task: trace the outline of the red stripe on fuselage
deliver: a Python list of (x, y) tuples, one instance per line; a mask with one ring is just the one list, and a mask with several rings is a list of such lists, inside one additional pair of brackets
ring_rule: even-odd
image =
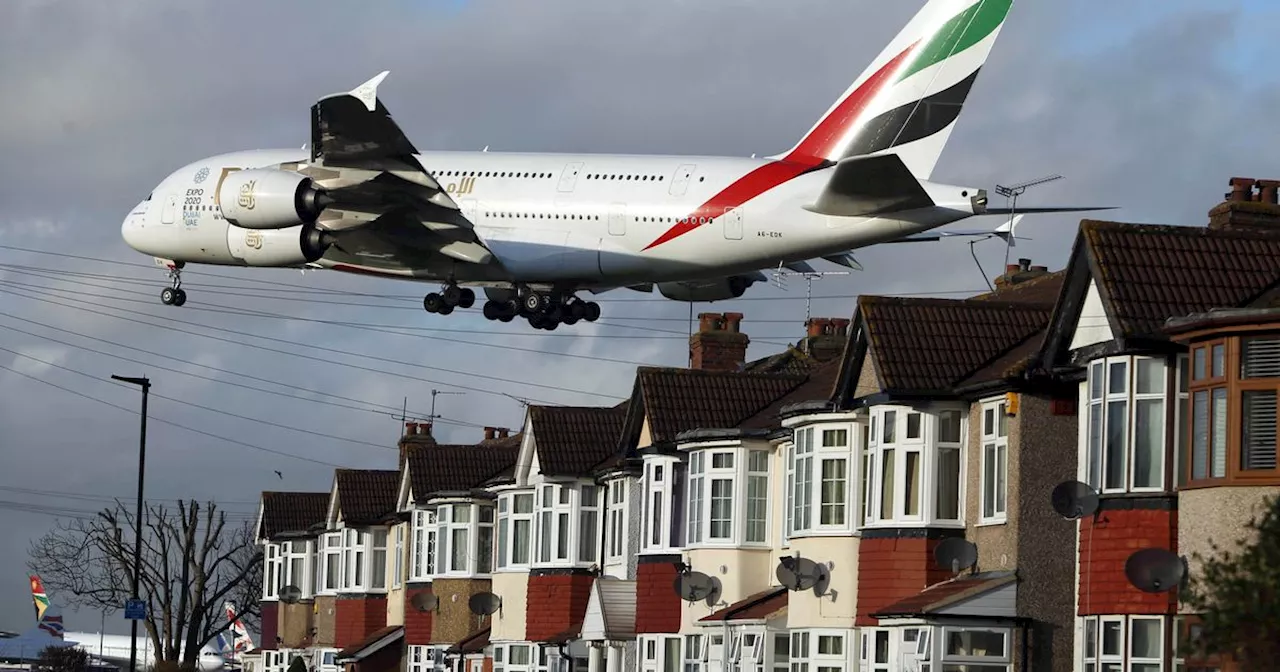
[(808, 135), (783, 160), (763, 165), (751, 171), (728, 186), (641, 250), (646, 251), (690, 232), (724, 214), (727, 209), (735, 208), (821, 164), (831, 154), (851, 123), (855, 122), (860, 114), (915, 47), (914, 43), (887, 63), (850, 94)]

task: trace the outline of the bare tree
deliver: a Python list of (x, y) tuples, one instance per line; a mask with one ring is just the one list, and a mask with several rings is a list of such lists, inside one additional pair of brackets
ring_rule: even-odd
[[(251, 524), (228, 525), (225, 514), (212, 501), (203, 507), (194, 500), (177, 502), (176, 510), (160, 505), (150, 505), (144, 511), (139, 596), (149, 605), (144, 625), (157, 660), (195, 664), (201, 647), (227, 628), (230, 622), (222, 603), (233, 602), (248, 628), (257, 624), (262, 575), (262, 559)], [(28, 566), (41, 576), (48, 590), (68, 595), (70, 604), (104, 610), (120, 610), (130, 595), (134, 558), (135, 520), (130, 508), (119, 502), (91, 518), (59, 522), (54, 529), (30, 545)]]

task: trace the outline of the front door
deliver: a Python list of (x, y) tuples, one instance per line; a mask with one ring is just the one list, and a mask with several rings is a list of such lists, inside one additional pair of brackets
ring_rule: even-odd
[(626, 204), (622, 203), (615, 203), (611, 205), (608, 224), (609, 235), (620, 236), (626, 235)]
[(724, 237), (729, 240), (741, 240), (743, 236), (743, 223), (741, 210), (737, 208), (726, 208), (722, 217), (724, 230)]
[(685, 164), (678, 167), (674, 175), (669, 189), (669, 193), (674, 196), (683, 196), (686, 191), (692, 175), (696, 167), (694, 164)]
[(574, 162), (566, 165), (560, 178), (558, 189), (561, 192), (572, 192), (575, 188), (578, 175), (584, 164), (581, 162)]

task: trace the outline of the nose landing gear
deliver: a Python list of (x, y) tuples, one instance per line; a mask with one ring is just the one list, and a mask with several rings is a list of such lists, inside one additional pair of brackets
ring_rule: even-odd
[(171, 286), (162, 290), (161, 295), (161, 300), (164, 305), (169, 305), (179, 307), (184, 305), (187, 297), (185, 291), (181, 289), (181, 269), (176, 267), (171, 267), (169, 271), (169, 277), (171, 282)]

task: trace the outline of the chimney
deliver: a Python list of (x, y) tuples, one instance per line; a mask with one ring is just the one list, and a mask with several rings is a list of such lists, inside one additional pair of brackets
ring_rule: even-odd
[(819, 361), (825, 362), (835, 358), (841, 356), (848, 336), (848, 326), (851, 320), (839, 318), (828, 318), (812, 317), (806, 323), (806, 336), (798, 343), (797, 348)]
[(432, 423), (404, 422), (405, 431), (398, 444), (399, 452), (399, 465), (402, 469), (407, 458), (408, 447), (412, 445), (435, 444), (435, 440), (431, 435)]
[(738, 371), (745, 363), (749, 337), (741, 331), (741, 322), (744, 316), (740, 313), (700, 313), (699, 318), (699, 331), (690, 337), (690, 368), (699, 370)]
[(492, 427), (484, 427), (484, 440), (487, 441), (494, 439), (498, 428)]
[(995, 278), (994, 283), (996, 290), (1017, 284), (1048, 274), (1047, 266), (1040, 265), (1032, 265), (1030, 259), (1020, 258), (1017, 264), (1007, 264), (1005, 273)]
[(1225, 230), (1229, 229), (1280, 230), (1280, 206), (1277, 202), (1280, 194), (1280, 180), (1268, 180), (1240, 177), (1234, 177), (1229, 180), (1231, 191), (1224, 195), (1224, 201), (1209, 211), (1209, 220), (1208, 229)]
[(504, 439), (509, 437), (510, 430), (507, 428), (497, 428), (497, 438)]

